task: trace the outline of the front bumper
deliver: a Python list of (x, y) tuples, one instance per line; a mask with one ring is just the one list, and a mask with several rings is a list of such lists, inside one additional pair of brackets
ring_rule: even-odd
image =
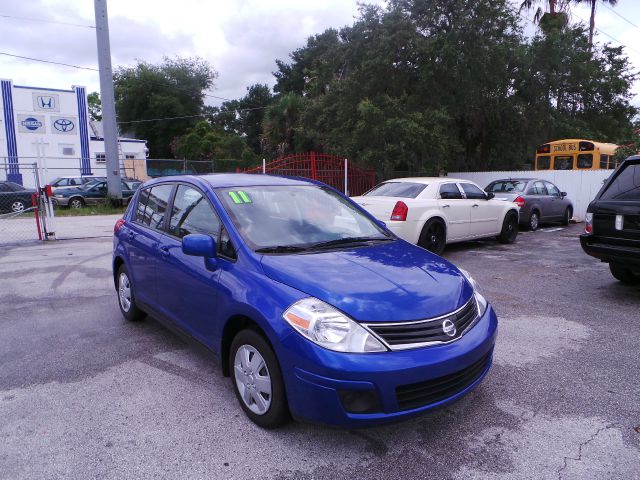
[(580, 239), (581, 245), (585, 253), (608, 263), (618, 263), (623, 264), (634, 270), (640, 271), (640, 240), (625, 239), (612, 237), (605, 237), (597, 235), (587, 234), (581, 234)]
[[(330, 351), (316, 345), (294, 332), (286, 337), (282, 343), (282, 351), (278, 352), (281, 362), (290, 409), (293, 416), (301, 420), (347, 428), (372, 426), (409, 418), (448, 404), (467, 394), (479, 384), (490, 369), (497, 332), (497, 317), (490, 305), (483, 316), (460, 340), (447, 344), (406, 350), (364, 354), (349, 354)], [(456, 391), (447, 390), (447, 396), (436, 401), (415, 407), (402, 406), (399, 388), (426, 383), (443, 383), (439, 380), (449, 378), (472, 368), (474, 375)], [(379, 406), (374, 413), (352, 413), (346, 410), (341, 399), (343, 392), (373, 392), (377, 397)]]

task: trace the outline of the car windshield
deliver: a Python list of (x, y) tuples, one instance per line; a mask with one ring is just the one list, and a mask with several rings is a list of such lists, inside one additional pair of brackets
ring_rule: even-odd
[(310, 186), (259, 186), (253, 187), (222, 189), (218, 190), (218, 194), (238, 231), (252, 249), (266, 253), (283, 253), (309, 249), (354, 245), (370, 242), (391, 240), (393, 237), (349, 201), (326, 187)]
[(428, 184), (404, 182), (385, 182), (375, 187), (366, 193), (365, 196), (378, 196), (393, 197), (416, 198), (427, 186)]
[(515, 180), (500, 180), (502, 181), (497, 181), (490, 184), (485, 191), (493, 193), (503, 193), (520, 192), (524, 192), (525, 187), (527, 182), (523, 181)]

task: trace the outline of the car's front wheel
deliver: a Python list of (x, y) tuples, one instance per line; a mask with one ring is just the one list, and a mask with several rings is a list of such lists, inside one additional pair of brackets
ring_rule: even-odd
[(507, 244), (513, 243), (516, 239), (518, 234), (518, 215), (513, 212), (509, 212), (505, 217), (500, 235), (497, 237), (499, 242)]
[(573, 214), (571, 208), (568, 207), (565, 211), (564, 216), (563, 214), (562, 225), (565, 226), (569, 226), (570, 222), (571, 219)]
[(248, 329), (240, 332), (236, 335), (231, 345), (229, 361), (232, 367), (231, 378), (236, 396), (246, 415), (255, 423), (261, 427), (269, 429), (278, 427), (286, 423), (290, 418), (280, 366), (271, 347), (262, 335), (253, 330)]
[(430, 219), (425, 224), (419, 237), (418, 246), (430, 251), (438, 255), (441, 255), (445, 248), (446, 244), (446, 228), (444, 223), (438, 219)]
[(129, 273), (125, 265), (123, 263), (118, 270), (117, 275), (117, 290), (120, 309), (123, 316), (130, 321), (138, 321), (144, 317), (144, 312), (138, 308), (135, 302), (135, 298)]
[(619, 265), (614, 263), (610, 263), (609, 266), (612, 275), (618, 280), (623, 283), (630, 284), (636, 284), (640, 283), (640, 276), (635, 275), (633, 272)]

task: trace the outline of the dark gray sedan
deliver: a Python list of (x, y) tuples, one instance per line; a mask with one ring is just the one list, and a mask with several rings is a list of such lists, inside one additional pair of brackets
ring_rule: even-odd
[(562, 192), (552, 183), (546, 180), (533, 178), (511, 178), (493, 181), (485, 188), (486, 192), (494, 194), (495, 198), (514, 202), (520, 206), (519, 220), (520, 224), (532, 230), (536, 230), (541, 223), (552, 222), (560, 222), (564, 225), (568, 225), (573, 215), (573, 204), (567, 197), (566, 192)]

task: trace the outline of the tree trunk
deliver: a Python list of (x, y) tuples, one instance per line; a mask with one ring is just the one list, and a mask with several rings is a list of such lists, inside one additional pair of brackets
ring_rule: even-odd
[(591, 47), (593, 42), (593, 38), (595, 27), (595, 17), (597, 0), (591, 0), (591, 10), (590, 21), (589, 42), (589, 47)]
[(556, 6), (557, 0), (549, 0), (549, 12), (552, 16), (553, 15), (556, 13)]

